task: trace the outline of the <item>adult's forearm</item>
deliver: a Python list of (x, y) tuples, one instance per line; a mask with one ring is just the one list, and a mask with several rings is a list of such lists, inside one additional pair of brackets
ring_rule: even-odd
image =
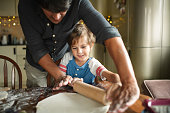
[(126, 83), (131, 82), (137, 83), (136, 80), (134, 72), (129, 56), (125, 47), (121, 38), (122, 37), (116, 37), (109, 39), (105, 41), (105, 44), (108, 51), (110, 55), (114, 61), (117, 68), (118, 73), (121, 79), (122, 84)]
[(65, 74), (61, 71), (60, 70), (58, 66), (54, 63), (49, 54), (47, 54), (41, 58), (38, 63), (49, 73), (51, 74), (49, 75), (51, 75), (57, 80), (58, 80), (65, 76)]

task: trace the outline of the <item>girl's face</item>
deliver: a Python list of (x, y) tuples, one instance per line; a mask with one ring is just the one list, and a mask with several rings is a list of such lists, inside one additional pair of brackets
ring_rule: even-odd
[(85, 36), (81, 37), (83, 38), (78, 39), (77, 43), (73, 44), (72, 44), (71, 48), (74, 58), (75, 56), (75, 61), (77, 65), (82, 66), (89, 58), (89, 56), (92, 46), (91, 47), (89, 43), (88, 45), (87, 37)]

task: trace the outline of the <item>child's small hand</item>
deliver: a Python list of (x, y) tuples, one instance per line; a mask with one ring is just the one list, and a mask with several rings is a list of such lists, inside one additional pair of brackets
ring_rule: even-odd
[(74, 77), (70, 85), (73, 87), (73, 86), (75, 82), (75, 81), (79, 81), (83, 82), (83, 78), (80, 78)]

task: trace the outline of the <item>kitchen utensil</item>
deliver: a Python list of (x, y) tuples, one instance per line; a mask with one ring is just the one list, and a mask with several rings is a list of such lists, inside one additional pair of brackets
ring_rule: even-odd
[(7, 36), (5, 35), (2, 36), (2, 42), (1, 40), (2, 45), (7, 45)]
[(12, 35), (10, 33), (8, 36), (8, 40), (7, 41), (8, 45), (11, 45), (12, 43)]
[(73, 90), (76, 92), (78, 92), (78, 93), (83, 95), (87, 97), (97, 101), (105, 105), (108, 105), (112, 103), (108, 101), (106, 99), (106, 90), (99, 88), (95, 86), (93, 86), (89, 84), (79, 81), (76, 81), (73, 86)]

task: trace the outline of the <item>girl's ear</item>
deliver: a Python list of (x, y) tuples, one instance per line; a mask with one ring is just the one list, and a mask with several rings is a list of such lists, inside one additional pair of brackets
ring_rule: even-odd
[(91, 43), (90, 46), (91, 50), (93, 48), (94, 44), (95, 43)]

